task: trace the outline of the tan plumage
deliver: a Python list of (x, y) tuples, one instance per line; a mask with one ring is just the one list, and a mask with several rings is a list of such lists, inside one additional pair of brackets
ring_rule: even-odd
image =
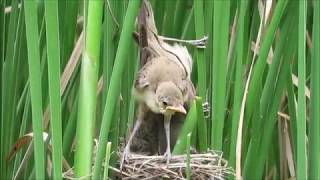
[[(160, 151), (163, 152), (163, 140), (165, 139), (166, 149), (165, 154), (168, 163), (171, 156), (171, 149), (170, 145), (175, 142), (186, 113), (186, 109), (191, 101), (194, 97), (195, 93), (194, 87), (190, 79), (190, 75), (192, 70), (192, 60), (186, 48), (177, 44), (172, 46), (159, 39), (155, 26), (151, 7), (148, 1), (144, 0), (140, 12), (138, 19), (138, 25), (139, 33), (134, 34), (140, 46), (140, 65), (141, 67), (137, 74), (133, 89), (133, 94), (139, 104), (138, 105), (137, 119), (123, 154), (122, 162), (126, 158), (130, 152), (130, 147), (133, 139), (142, 125), (146, 123), (150, 123), (149, 126), (153, 127), (154, 121), (151, 120), (159, 120), (160, 117), (164, 126), (155, 126), (162, 129), (158, 129), (159, 134), (158, 138), (160, 142)], [(174, 128), (170, 127), (170, 121), (175, 121)], [(163, 138), (163, 132), (165, 132), (165, 138)], [(173, 137), (169, 135), (173, 133)]]
[[(168, 96), (175, 97), (177, 102), (181, 105), (189, 102), (194, 96), (194, 88), (191, 81), (186, 75), (183, 69), (178, 66), (177, 63), (165, 57), (158, 57), (152, 59), (145, 64), (138, 73), (134, 85), (133, 94), (139, 102), (143, 102), (147, 104), (152, 111), (156, 113), (160, 113), (159, 104), (160, 96)], [(166, 89), (161, 88), (162, 86), (166, 86)], [(156, 90), (163, 90), (159, 91)]]

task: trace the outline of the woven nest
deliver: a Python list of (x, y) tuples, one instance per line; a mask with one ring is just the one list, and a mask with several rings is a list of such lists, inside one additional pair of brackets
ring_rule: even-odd
[[(159, 179), (163, 178), (174, 179), (186, 179), (186, 166), (187, 168), (186, 159), (187, 155), (180, 155), (172, 156), (172, 157), (168, 166), (163, 156), (148, 156), (133, 154), (131, 156), (123, 165), (122, 171), (116, 168), (110, 168), (115, 172), (116, 176), (122, 179)], [(222, 157), (222, 153), (210, 151), (209, 153), (201, 154), (191, 154), (190, 159), (191, 179), (224, 179), (231, 176), (235, 176), (233, 170), (229, 167), (227, 167), (227, 163)]]

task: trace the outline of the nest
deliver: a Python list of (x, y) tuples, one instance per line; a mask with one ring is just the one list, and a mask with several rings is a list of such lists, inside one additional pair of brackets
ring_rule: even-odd
[[(187, 155), (176, 155), (172, 156), (169, 164), (167, 166), (166, 159), (162, 156), (151, 156), (131, 153), (127, 161), (125, 161), (121, 171), (118, 163), (115, 167), (109, 166), (109, 171), (111, 171), (113, 178), (115, 175), (115, 179), (132, 180), (137, 179), (141, 180), (162, 179), (186, 179), (187, 159)], [(226, 179), (229, 177), (235, 177), (234, 171), (230, 166), (229, 168), (226, 160), (222, 158), (222, 152), (218, 151), (209, 151), (208, 153), (198, 154), (195, 150), (191, 148), (191, 152), (195, 154), (190, 154), (190, 179), (201, 180), (205, 180), (210, 179), (214, 180), (219, 179)], [(68, 171), (63, 173), (64, 179), (74, 179), (74, 171), (72, 167)], [(123, 146), (124, 146), (123, 139), (120, 139), (121, 143), (117, 153), (116, 153), (118, 157), (122, 158)], [(91, 177), (92, 174), (90, 174), (82, 178)], [(97, 147), (98, 142), (95, 140), (95, 147)], [(95, 152), (93, 157), (95, 158)]]
[[(159, 179), (163, 178), (172, 179), (186, 179), (186, 170), (187, 166), (186, 159), (187, 155), (180, 155), (172, 156), (169, 164), (167, 164), (163, 156), (148, 156), (133, 154), (131, 156), (123, 165), (122, 171), (118, 170), (120, 169), (109, 167), (114, 171), (116, 176), (122, 179)], [(210, 152), (203, 154), (190, 154), (190, 168), (191, 170), (190, 175), (191, 179), (224, 179), (231, 176), (235, 176), (233, 170), (229, 167), (227, 167), (227, 163), (222, 157), (222, 153), (210, 151)]]

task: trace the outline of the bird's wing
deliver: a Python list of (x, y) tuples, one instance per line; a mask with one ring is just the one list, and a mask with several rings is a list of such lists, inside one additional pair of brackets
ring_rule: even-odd
[(192, 102), (191, 101), (194, 99), (196, 92), (194, 86), (190, 79), (183, 79), (182, 81), (178, 83), (178, 86), (182, 93), (184, 97), (184, 102), (188, 104)]
[(137, 40), (140, 47), (140, 67), (142, 67), (154, 58), (159, 57), (166, 57), (171, 60), (175, 62), (181, 69), (183, 69), (188, 79), (189, 78), (192, 70), (192, 60), (186, 48), (177, 44), (173, 45), (168, 44), (162, 40), (158, 38), (158, 34), (154, 19), (153, 11), (150, 2), (146, 0), (144, 0), (141, 7), (138, 17), (138, 33), (134, 33), (134, 38)]
[(191, 76), (192, 68), (192, 59), (186, 47), (178, 44), (171, 45), (166, 43), (167, 42), (162, 42), (161, 45), (166, 51), (168, 55), (169, 54), (174, 55), (170, 59), (175, 62), (178, 66), (184, 70), (187, 77), (188, 78), (192, 77)]
[(149, 89), (154, 89), (156, 85), (152, 80), (153, 79), (154, 79), (153, 77), (161, 75), (159, 73), (154, 71), (155, 67), (158, 66), (162, 66), (158, 64), (160, 62), (154, 59), (151, 59), (137, 72), (136, 78), (134, 84), (134, 88), (138, 90), (143, 90), (147, 87), (151, 88)]
[(144, 69), (142, 68), (137, 74), (134, 84), (134, 88), (138, 90), (142, 90), (148, 86), (149, 86), (149, 84), (148, 80), (146, 76), (146, 72), (142, 70)]

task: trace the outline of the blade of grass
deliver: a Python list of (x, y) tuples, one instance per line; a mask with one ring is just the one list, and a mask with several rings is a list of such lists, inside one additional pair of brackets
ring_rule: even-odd
[[(80, 54), (79, 49), (81, 49), (81, 43), (83, 38), (82, 34), (81, 34), (76, 44), (76, 46), (73, 53), (70, 58), (68, 64), (67, 64), (61, 77), (60, 84), (61, 89), (60, 90), (61, 95), (65, 95), (66, 88), (68, 84), (73, 84), (75, 78), (73, 77), (77, 77), (79, 73), (79, 65), (78, 61)], [(22, 160), (20, 166), (23, 167), (28, 166), (30, 155), (32, 155), (33, 148), (31, 146), (32, 144), (30, 143)], [(49, 121), (49, 113), (48, 106), (42, 116), (43, 126), (46, 129), (48, 127)], [(43, 70), (46, 65), (46, 61), (42, 61), (41, 64), (41, 69), (42, 77), (45, 75)], [(21, 170), (23, 168), (18, 168), (18, 169), (14, 178), (16, 179), (20, 177), (22, 173)], [(24, 177), (28, 176), (26, 172)], [(43, 56), (46, 56), (45, 52)]]
[(131, 91), (132, 93), (132, 88), (134, 80), (136, 68), (138, 65), (139, 59), (138, 61), (137, 51), (138, 53), (137, 48), (134, 43), (135, 42), (129, 42), (131, 43), (130, 47), (133, 47), (128, 50), (127, 65), (127, 76), (123, 76), (122, 84), (121, 86), (124, 90), (122, 94), (121, 93), (122, 97), (123, 105), (121, 110), (126, 110), (122, 112), (121, 113), (122, 117), (120, 123), (119, 137), (125, 137), (128, 128), (127, 123), (128, 125), (129, 110), (130, 102), (133, 97)]
[[(122, 77), (121, 84), (121, 96), (119, 106), (119, 115), (120, 119), (118, 119), (118, 129), (119, 133), (117, 138), (120, 137), (124, 137), (126, 127), (125, 129), (125, 127), (127, 123), (129, 102), (130, 98), (129, 98), (131, 94), (129, 90), (130, 90), (131, 84), (129, 81), (129, 67), (130, 65), (130, 69), (135, 66), (130, 64), (129, 66), (129, 61), (131, 61), (131, 55), (132, 53), (133, 55), (132, 47), (130, 51), (129, 49), (128, 52), (130, 55), (126, 57), (127, 60), (125, 66), (125, 71), (128, 73)], [(133, 44), (130, 45), (133, 46)], [(116, 120), (115, 117), (114, 120)], [(116, 145), (115, 145), (116, 147), (118, 146)]]
[[(20, 77), (22, 76), (26, 76), (27, 75), (21, 73), (23, 69), (26, 69), (27, 65), (28, 64), (25, 64), (26, 51), (25, 50), (27, 49), (25, 43), (26, 35), (24, 23), (24, 12), (22, 8), (19, 14), (18, 25), (18, 32), (17, 39), (15, 43), (15, 54), (14, 58), (17, 58), (15, 73), (16, 73), (14, 81), (14, 87), (13, 91), (14, 93), (14, 97), (12, 106), (13, 110), (13, 114), (12, 117), (14, 118), (12, 121), (10, 132), (12, 134), (10, 138), (9, 139), (10, 145), (14, 143), (14, 141), (17, 137), (17, 127), (21, 126), (20, 116), (17, 108), (19, 104), (19, 100), (17, 100), (24, 97), (22, 96), (27, 94), (21, 94), (20, 96), (20, 89), (26, 90), (25, 93), (27, 93), (27, 87), (20, 84), (24, 84), (24, 79)], [(12, 172), (11, 173), (8, 177), (12, 178), (13, 172), (13, 164), (9, 164), (9, 172)]]
[(213, 20), (213, 37), (212, 35), (213, 43), (213, 57), (212, 68), (213, 72), (212, 77), (212, 106), (211, 110), (212, 114), (211, 145), (211, 149), (222, 150), (223, 134), (224, 123), (225, 111), (226, 78), (226, 64), (228, 49), (228, 39), (229, 27), (230, 5), (230, 1), (229, 0), (225, 1), (214, 1)]
[(103, 77), (103, 89), (101, 97), (101, 104), (100, 108), (101, 113), (99, 115), (99, 119), (97, 119), (97, 127), (100, 127), (102, 114), (105, 107), (106, 99), (110, 82), (114, 61), (114, 59), (116, 48), (116, 43), (115, 32), (117, 32), (116, 22), (115, 12), (116, 14), (115, 8), (114, 8), (117, 3), (112, 0), (108, 0), (105, 4), (104, 13), (103, 34), (103, 39), (104, 37), (103, 44), (102, 54), (103, 58), (102, 61), (103, 67), (102, 65)]
[(264, 172), (263, 164), (266, 163), (265, 160), (268, 156), (268, 151), (269, 151), (272, 138), (272, 133), (274, 129), (274, 125), (277, 119), (277, 113), (279, 108), (281, 97), (283, 93), (285, 82), (284, 84), (286, 74), (289, 69), (289, 65), (287, 63), (280, 72), (279, 81), (277, 84), (276, 90), (274, 94), (274, 96), (270, 110), (266, 119), (266, 121), (268, 121), (264, 127), (266, 131), (263, 132), (263, 136), (261, 142), (260, 152), (257, 161), (257, 167), (254, 168), (255, 172), (247, 177), (255, 179), (260, 179), (262, 178), (263, 170)]
[(188, 114), (185, 120), (184, 124), (181, 129), (177, 140), (173, 150), (172, 153), (174, 155), (183, 154), (185, 151), (187, 144), (187, 137), (188, 133), (192, 132), (196, 124), (197, 112), (197, 107), (196, 100), (194, 100), (191, 104)]
[[(291, 48), (286, 48), (286, 44), (290, 42), (287, 41), (289, 35), (290, 38), (289, 33), (292, 27), (290, 25), (290, 21), (286, 20), (280, 27), (280, 37), (278, 41), (277, 41), (275, 53), (272, 60), (272, 63), (268, 72), (263, 91), (261, 97), (260, 101), (259, 114), (259, 118), (255, 119), (253, 126), (254, 129), (253, 136), (256, 141), (251, 140), (252, 147), (256, 147), (251, 149), (251, 154), (247, 156), (255, 158), (260, 155), (261, 151), (258, 150), (258, 147), (260, 147), (261, 137), (261, 128), (265, 128), (267, 123), (266, 123), (268, 116), (270, 113), (270, 109), (273, 102), (269, 100), (274, 97), (275, 92), (274, 91), (276, 88), (276, 84), (273, 82), (276, 82), (278, 78), (279, 67), (281, 67), (281, 61), (284, 51)], [(273, 166), (273, 157), (268, 157), (267, 160), (267, 167), (269, 168)], [(261, 167), (262, 162), (254, 161), (259, 165), (256, 164), (251, 167)], [(268, 131), (267, 129), (263, 132)], [(276, 166), (279, 168), (281, 166)], [(282, 171), (280, 169), (280, 174)], [(278, 136), (282, 136), (281, 134)], [(291, 23), (292, 26), (292, 20)], [(254, 154), (256, 155), (251, 155)]]
[(1, 152), (1, 159), (0, 163), (1, 165), (2, 177), (7, 178), (7, 173), (9, 172), (9, 168), (8, 164), (5, 164), (5, 156), (9, 149), (11, 136), (10, 138), (10, 130), (13, 124), (13, 119), (15, 103), (14, 101), (15, 95), (14, 93), (15, 89), (15, 81), (17, 64), (16, 49), (16, 43), (15, 43), (18, 39), (18, 28), (19, 28), (18, 24), (19, 18), (18, 3), (17, 1), (13, 1), (7, 4), (12, 6), (12, 11), (8, 17), (9, 21), (7, 25), (7, 39), (4, 39), (4, 43), (8, 42), (4, 46), (4, 55), (3, 53), (4, 58), (3, 67), (1, 76), (2, 80), (1, 98), (2, 98), (1, 105), (2, 103), (1, 116), (1, 145), (2, 143)]
[(69, 153), (71, 152), (71, 148), (74, 138), (74, 137), (76, 130), (76, 121), (77, 115), (78, 99), (78, 95), (76, 95), (76, 96), (73, 103), (72, 108), (68, 121), (67, 125), (64, 131), (63, 140), (63, 147), (62, 145), (63, 151), (63, 155), (67, 160), (70, 158), (68, 158), (70, 154)]
[[(181, 34), (181, 39), (191, 39), (194, 37), (190, 36), (190, 34), (194, 33), (189, 31), (193, 30), (193, 27), (191, 26), (194, 26), (194, 17), (193, 19), (194, 14), (194, 10), (191, 9), (185, 21), (184, 27)], [(191, 7), (194, 8), (194, 7), (195, 6)]]
[(307, 175), (306, 170), (307, 170), (306, 161), (306, 143), (305, 139), (306, 133), (306, 107), (305, 86), (306, 82), (305, 75), (306, 75), (305, 70), (305, 63), (306, 41), (306, 2), (303, 0), (299, 0), (299, 14), (298, 29), (299, 27), (298, 36), (298, 82), (299, 80), (298, 89), (298, 103), (297, 110), (298, 108), (297, 117), (297, 173), (297, 179), (306, 179)]
[[(35, 170), (33, 158), (34, 158), (33, 153), (34, 148), (34, 143), (30, 143), (19, 166), (19, 167), (15, 173), (15, 175), (13, 179), (18, 179), (20, 178), (22, 174), (22, 170), (25, 168), (27, 168), (28, 169), (24, 171), (24, 175), (23, 179), (27, 179), (31, 173), (32, 171), (33, 175), (34, 178), (35, 174)], [(42, 86), (42, 96), (43, 98), (44, 94), (45, 91), (43, 87), (45, 87), (43, 82), (45, 81), (43, 80), (49, 81), (44, 77), (47, 75), (45, 71), (47, 66), (46, 55), (46, 47), (47, 46), (43, 45), (42, 52), (41, 61), (40, 59), (41, 67), (41, 76), (43, 81), (41, 82)], [(46, 35), (43, 33), (44, 29), (44, 19), (43, 17), (43, 22), (41, 26), (40, 37), (38, 38), (42, 39), (42, 36)], [(49, 115), (48, 111), (47, 113), (45, 112), (42, 116), (42, 118), (43, 120), (44, 116), (48, 117)], [(45, 127), (46, 122), (44, 121), (42, 121), (44, 125), (41, 127), (43, 127), (43, 131), (46, 131), (44, 127)], [(29, 160), (30, 156), (32, 158)], [(41, 41), (40, 39), (40, 43), (41, 45)], [(46, 148), (46, 144), (44, 144), (45, 146)], [(46, 154), (46, 150), (44, 153)], [(29, 77), (30, 79), (30, 74)], [(29, 83), (28, 86), (30, 85)]]
[(93, 179), (100, 179), (101, 167), (106, 144), (106, 140), (108, 136), (112, 119), (113, 113), (115, 109), (116, 103), (120, 93), (120, 80), (122, 76), (124, 68), (126, 52), (129, 47), (129, 42), (131, 39), (131, 34), (133, 31), (135, 18), (138, 12), (140, 2), (139, 0), (135, 0), (129, 2), (122, 30), (120, 37), (118, 49), (116, 54), (114, 66), (110, 81), (109, 89), (106, 100), (106, 104), (109, 106), (105, 106), (101, 126), (99, 138), (99, 142), (94, 170)]
[(191, 132), (187, 134), (187, 146), (186, 151), (187, 155), (186, 160), (186, 176), (187, 178), (185, 179), (190, 180), (191, 178), (191, 174), (190, 159), (190, 149), (191, 135), (192, 133)]
[[(120, 103), (120, 98), (118, 98), (118, 102), (117, 103), (116, 108), (113, 114), (111, 126), (109, 133), (108, 141), (110, 141), (112, 142), (111, 151), (114, 152), (115, 152), (118, 150), (119, 138), (119, 125), (121, 116), (120, 115), (121, 111), (120, 113), (121, 108)], [(115, 153), (110, 158), (110, 164), (111, 166), (115, 166), (117, 161), (117, 154)]]
[[(3, 79), (3, 68), (4, 58), (5, 52), (4, 54), (5, 46), (5, 26), (6, 28), (5, 21), (5, 16), (4, 12), (5, 8), (5, 2), (2, 0), (0, 2), (0, 43), (0, 84), (0, 110), (1, 116), (0, 129), (1, 127), (0, 138), (1, 142), (3, 142), (4, 135), (3, 137), (4, 122), (2, 120), (2, 116), (3, 112), (2, 107), (3, 98), (2, 95), (3, 91), (2, 87)], [(1, 148), (0, 153), (0, 173), (3, 174), (3, 172), (2, 172), (4, 168), (3, 167), (4, 163), (3, 159), (4, 155), (3, 148)]]
[[(124, 126), (127, 119), (128, 109), (128, 99), (129, 93), (128, 95), (129, 83), (128, 79), (129, 73), (128, 75), (129, 70), (128, 70), (130, 65), (128, 60), (131, 60), (133, 48), (130, 48), (127, 52), (125, 59), (128, 59), (125, 61), (124, 68), (125, 66), (124, 72), (127, 72), (126, 75), (123, 75), (121, 80), (120, 87), (120, 96), (118, 97), (118, 101), (117, 105), (116, 110), (113, 115), (109, 138), (108, 139), (113, 142), (112, 143), (111, 151), (116, 151), (117, 149), (119, 137), (123, 131), (122, 127)], [(116, 7), (117, 7), (116, 11), (118, 18), (118, 22), (120, 25), (122, 29), (123, 27), (123, 23), (125, 16), (127, 5), (128, 4), (124, 1), (115, 1)], [(114, 154), (111, 158), (110, 166), (114, 166), (116, 162), (117, 158), (118, 157)], [(134, 42), (130, 41), (130, 45), (128, 46), (132, 47)], [(114, 60), (114, 57), (111, 59)], [(119, 34), (118, 32), (118, 36), (119, 38)]]
[[(135, 101), (136, 101), (134, 97), (131, 94), (128, 110), (128, 118), (127, 123), (125, 129), (125, 136), (127, 135), (128, 131), (129, 128), (132, 127), (135, 115), (135, 104), (136, 106)], [(137, 59), (139, 58), (136, 54), (136, 60), (134, 68), (134, 73), (132, 74), (136, 74), (136, 73), (138, 70), (138, 64), (139, 60)]]
[[(166, 16), (165, 14), (164, 19), (162, 33), (164, 36), (171, 37), (173, 37), (175, 33), (174, 30), (175, 30), (174, 28), (175, 10), (177, 2), (175, 1), (167, 0), (163, 1), (166, 3), (165, 12)], [(160, 30), (159, 33), (161, 32)]]
[(76, 146), (77, 150), (75, 153), (75, 160), (74, 164), (75, 168), (75, 177), (81, 177), (86, 176), (88, 179), (88, 175), (91, 173), (92, 165), (92, 157), (93, 139), (95, 123), (96, 103), (96, 90), (98, 78), (98, 70), (100, 50), (101, 28), (103, 9), (103, 0), (99, 0), (95, 1), (88, 1), (88, 24), (85, 23), (86, 30), (85, 45), (81, 68), (78, 111), (78, 116), (76, 137)]
[[(115, 30), (115, 26), (113, 22), (112, 17), (111, 6), (109, 10), (109, 8), (105, 7), (104, 14), (105, 21), (104, 22), (104, 39), (103, 44), (104, 42), (103, 59), (104, 59), (103, 63), (103, 77), (104, 75), (103, 81), (104, 79), (103, 87), (104, 91), (103, 92), (103, 105), (105, 102), (110, 82), (111, 75), (112, 71), (114, 55), (115, 49), (116, 49), (113, 44), (114, 41), (112, 36)], [(105, 5), (106, 6), (110, 7), (109, 6), (106, 2)], [(101, 107), (104, 108), (104, 105)]]
[[(24, 109), (21, 122), (22, 122), (20, 128), (19, 132), (19, 136), (17, 137), (22, 137), (23, 135), (27, 133), (27, 126), (30, 122), (31, 118), (30, 113), (31, 108), (30, 105), (30, 95), (29, 84), (27, 84), (27, 95), (26, 99), (24, 103)], [(23, 153), (21, 152), (20, 151), (15, 159), (14, 167), (13, 169), (13, 173), (16, 173), (19, 165), (21, 162)], [(14, 177), (14, 174), (11, 176)]]
[(166, 1), (162, 0), (156, 0), (155, 5), (156, 6), (153, 6), (158, 8), (154, 8), (154, 15), (156, 26), (159, 31), (160, 34), (163, 27), (164, 17), (165, 17), (163, 13), (165, 10)]
[[(208, 103), (208, 107), (211, 108), (213, 107), (211, 102), (212, 98), (212, 93), (208, 92), (212, 92), (213, 84), (213, 70), (212, 72), (213, 62), (212, 58), (213, 54), (212, 52), (213, 46), (213, 12), (214, 8), (213, 7), (214, 1), (204, 1), (204, 14), (205, 22), (204, 20), (205, 26), (205, 32), (207, 35), (209, 40), (208, 41), (205, 52), (205, 58), (210, 62), (207, 62), (207, 83), (207, 91), (206, 98), (202, 100), (207, 103)], [(212, 139), (211, 141), (212, 127), (212, 121), (208, 120), (207, 121), (207, 132), (209, 132), (207, 136), (207, 141), (209, 147), (213, 147), (211, 145)], [(210, 111), (207, 112), (207, 114), (208, 118), (205, 119), (210, 119)]]
[(292, 81), (292, 72), (291, 67), (289, 71), (288, 70), (287, 80), (287, 84), (288, 102), (288, 110), (290, 118), (290, 132), (292, 137), (290, 138), (291, 140), (293, 155), (293, 159), (295, 164), (296, 160), (297, 138), (296, 139), (297, 133), (297, 125), (296, 102), (296, 98), (294, 92), (294, 87)]
[[(273, 90), (274, 84), (274, 79), (276, 74), (272, 73), (268, 73), (273, 76), (269, 78), (269, 85), (265, 85), (264, 95), (262, 95), (266, 101), (259, 103), (259, 97), (261, 94), (260, 90), (262, 77), (266, 64), (266, 59), (274, 37), (275, 32), (279, 25), (285, 6), (286, 8), (287, 1), (278, 2), (275, 8), (275, 12), (267, 29), (259, 51), (259, 56), (257, 60), (256, 64), (254, 68), (248, 92), (248, 98), (246, 104), (246, 112), (245, 117), (246, 123), (250, 123), (251, 117), (253, 113), (252, 121), (252, 125), (253, 129), (252, 135), (250, 139), (250, 144), (248, 148), (247, 158), (246, 156), (243, 173), (245, 178), (251, 177), (250, 175), (257, 177), (253, 175), (250, 169), (257, 167), (255, 159), (260, 154), (259, 149), (261, 142), (261, 128), (265, 127), (261, 125), (264, 121), (266, 113), (270, 104), (270, 100), (269, 96), (274, 91), (268, 91), (267, 89)], [(253, 108), (256, 109), (261, 110), (253, 112)], [(281, 38), (285, 38), (286, 34), (285, 32), (283, 37)], [(274, 65), (276, 69), (278, 67)], [(273, 71), (277, 71), (275, 68)], [(284, 24), (286, 24), (287, 20)]]
[(187, 6), (188, 4), (189, 3), (184, 0), (176, 0), (176, 6), (174, 12), (175, 12), (174, 17), (174, 33), (174, 37), (180, 37), (181, 33), (182, 33), (182, 29), (184, 21), (184, 17), (186, 13), (188, 7)]
[(52, 147), (53, 174), (53, 179), (62, 179), (62, 136), (61, 113), (60, 85), (60, 52), (59, 31), (58, 8), (58, 1), (45, 1), (45, 12), (46, 26), (47, 46), (48, 72), (49, 88), (50, 110), (51, 127)]
[(109, 162), (111, 154), (110, 151), (111, 153), (111, 142), (109, 142), (107, 143), (106, 152), (105, 160), (104, 169), (104, 175), (103, 179), (106, 180), (110, 179), (109, 178), (108, 174), (109, 170)]
[[(69, 57), (72, 52), (74, 44), (74, 40), (76, 32), (76, 26), (77, 22), (76, 20), (78, 13), (79, 5), (81, 1), (65, 1), (65, 7), (64, 11), (68, 18), (66, 18), (60, 17), (65, 14), (60, 15), (59, 13), (59, 19), (60, 23), (59, 26), (62, 31), (61, 33), (60, 31), (61, 39), (60, 37), (61, 51), (61, 67), (65, 67), (65, 66), (69, 59)], [(62, 1), (58, 1), (59, 4)]]
[(37, 179), (44, 179), (45, 177), (44, 146), (42, 128), (42, 100), (41, 79), (40, 64), (39, 41), (38, 25), (37, 12), (37, 3), (33, 0), (28, 0), (30, 1), (25, 1), (24, 5), (25, 9), (25, 18), (27, 37), (28, 62), (29, 66), (30, 88), (31, 95), (32, 115), (32, 119), (34, 138), (34, 148), (36, 176)]
[[(5, 46), (5, 15), (4, 10), (5, 12), (5, 2), (6, 1), (2, 0), (0, 2), (0, 25), (1, 23), (0, 32), (0, 75), (2, 75), (2, 70), (4, 59), (4, 58), (5, 52), (4, 54)], [(2, 89), (1, 83), (2, 85), (2, 80), (0, 77), (0, 89)], [(1, 101), (2, 103), (1, 99), (2, 100), (0, 95), (0, 103)], [(1, 108), (1, 103), (0, 105), (0, 110)]]
[(238, 123), (240, 115), (241, 102), (242, 98), (243, 91), (243, 87), (241, 79), (242, 78), (243, 68), (242, 61), (243, 63), (245, 45), (244, 40), (244, 22), (247, 10), (248, 2), (246, 1), (240, 1), (240, 10), (237, 28), (236, 43), (236, 70), (235, 79), (234, 96), (233, 109), (232, 120), (231, 141), (230, 149), (229, 162), (232, 167), (235, 167), (236, 147), (237, 135)]
[[(196, 49), (195, 54), (196, 52), (197, 61), (196, 59), (198, 71), (198, 87), (197, 89), (201, 98), (204, 99), (206, 98), (206, 70), (205, 53), (204, 49)], [(195, 23), (196, 39), (200, 39), (200, 38), (204, 37), (205, 33), (204, 32), (204, 24), (203, 5), (203, 1), (201, 0), (196, 0), (198, 1), (194, 1), (194, 11)], [(199, 133), (200, 150), (201, 152), (206, 151), (208, 147), (207, 142), (207, 131), (203, 131), (206, 129), (207, 125), (206, 121), (204, 121), (203, 116), (203, 111), (201, 112), (202, 116), (201, 121), (199, 118), (197, 122), (197, 124), (199, 131), (200, 135)], [(200, 110), (202, 110), (202, 108), (198, 110), (198, 114), (200, 114)], [(199, 106), (201, 105), (197, 105), (197, 107)]]
[[(24, 58), (20, 58), (24, 51), (23, 51), (22, 47), (23, 41), (25, 39), (24, 16), (24, 12), (18, 8), (18, 4), (16, 5), (17, 15), (18, 15), (14, 26), (8, 26), (11, 28), (16, 28), (14, 44), (12, 53), (13, 53), (11, 58), (9, 53), (7, 54), (5, 66), (7, 71), (6, 70), (9, 79), (7, 79), (9, 83), (4, 84), (4, 88), (5, 87), (8, 94), (6, 94), (7, 98), (10, 102), (7, 104), (8, 106), (4, 108), (8, 116), (3, 120), (7, 121), (9, 126), (6, 126), (7, 132), (6, 143), (3, 148), (6, 150), (13, 144), (13, 140), (17, 137), (16, 127), (20, 125), (20, 121), (16, 121), (17, 115), (16, 108), (20, 94), (19, 93), (19, 84), (21, 83), (21, 79), (18, 72), (20, 72), (21, 68)], [(3, 177), (9, 178), (13, 169), (13, 164), (7, 162), (6, 167), (8, 173)], [(15, 19), (9, 19), (11, 24), (11, 20)], [(9, 29), (10, 32), (13, 29)]]
[(207, 140), (207, 127), (205, 123), (206, 119), (204, 117), (203, 102), (201, 97), (199, 97), (196, 99), (197, 113), (197, 122), (198, 120), (197, 126), (198, 130), (197, 134), (196, 139), (198, 139), (199, 150), (200, 152), (204, 152), (207, 151), (208, 147)]
[[(280, 67), (281, 63), (281, 59), (286, 46), (287, 41), (286, 41), (288, 34), (290, 30), (290, 26), (289, 21), (282, 23), (284, 24), (281, 28), (279, 41), (277, 41), (277, 44), (275, 53), (272, 60), (272, 63), (268, 72), (267, 78), (264, 87), (261, 97), (260, 104), (260, 117), (262, 118), (266, 116), (268, 108), (269, 108), (271, 102), (269, 101), (270, 99), (273, 95), (273, 91), (276, 85), (274, 82), (276, 81), (278, 73), (278, 67)], [(258, 134), (259, 128), (260, 127), (262, 126), (258, 126), (256, 130)], [(262, 123), (261, 120), (260, 123)]]
[[(263, 169), (269, 148), (270, 143), (272, 136), (273, 131), (277, 113), (279, 106), (284, 85), (284, 73), (288, 74), (290, 61), (293, 56), (296, 49), (295, 38), (288, 39), (287, 37), (295, 37), (298, 29), (294, 27), (295, 10), (295, 5), (291, 3), (290, 7), (291, 7), (289, 12), (293, 12), (292, 14), (288, 13), (287, 20), (283, 23), (290, 25), (282, 27), (290, 34), (283, 33), (284, 37), (283, 37), (286, 41), (284, 45), (288, 44), (289, 45), (285, 51), (281, 53), (276, 50), (276, 53), (284, 54), (282, 59), (281, 68), (277, 67), (276, 60), (272, 65), (267, 78), (267, 82), (276, 82), (276, 86), (274, 88), (273, 93), (266, 90), (270, 87), (270, 83), (266, 83), (263, 91), (262, 96), (263, 98), (265, 93), (269, 94), (265, 99), (269, 102), (260, 102), (260, 112), (258, 117), (259, 123), (255, 124), (254, 127), (255, 128), (248, 152), (248, 156), (245, 163), (244, 174), (244, 178), (250, 178), (259, 179), (262, 177)], [(274, 74), (279, 74), (278, 77), (272, 77), (276, 79), (270, 79)], [(265, 110), (261, 107), (263, 106), (267, 109)], [(271, 70), (275, 68), (280, 70)], [(256, 169), (253, 173), (252, 169)], [(262, 113), (265, 116), (261, 116)], [(263, 131), (261, 132), (262, 127)]]
[[(320, 1), (313, 1), (314, 8), (313, 25), (313, 43), (311, 63), (311, 105), (310, 103), (311, 109), (310, 121), (309, 138), (309, 167), (308, 165), (309, 171), (309, 179), (320, 179), (320, 165), (318, 160), (319, 156), (320, 148), (319, 140), (320, 132), (319, 134), (320, 122), (319, 124), (320, 118), (320, 114), (319, 110), (320, 104), (320, 61), (319, 63), (320, 57), (320, 24), (319, 26), (320, 18)], [(300, 79), (299, 82), (300, 85)]]
[[(236, 37), (236, 31), (238, 18), (238, 9), (232, 21), (230, 36), (228, 52), (226, 63), (226, 73), (227, 71), (226, 78), (226, 87), (225, 102), (228, 103), (232, 97), (233, 87), (234, 83), (233, 82), (235, 78), (236, 69), (236, 65), (235, 54), (234, 52), (236, 51), (235, 45), (237, 44), (235, 43)], [(226, 119), (227, 123), (228, 123), (232, 120), (228, 121)], [(230, 129), (231, 131), (231, 128), (227, 128), (226, 130)], [(229, 118), (228, 116), (225, 117)], [(228, 127), (232, 125), (227, 126)]]
[(250, 119), (252, 115), (254, 108), (258, 101), (259, 100), (257, 92), (258, 91), (258, 87), (261, 82), (262, 75), (264, 71), (266, 64), (266, 59), (268, 55), (269, 51), (270, 48), (273, 41), (276, 30), (280, 22), (283, 13), (285, 9), (288, 2), (287, 0), (282, 0), (284, 1), (279, 1), (276, 5), (270, 24), (269, 24), (267, 29), (263, 40), (259, 51), (259, 56), (256, 62), (256, 64), (253, 71), (252, 78), (249, 88), (248, 93), (248, 97), (246, 107), (247, 105), (246, 115), (245, 119)]
[[(253, 42), (260, 44), (259, 33), (260, 35), (260, 27), (262, 26), (262, 22), (260, 20), (258, 9), (257, 2), (254, 3), (250, 5), (254, 7), (255, 7), (249, 15), (249, 16), (253, 17), (251, 19), (251, 24), (252, 22), (250, 29), (249, 42)], [(240, 118), (243, 124), (243, 130), (241, 130), (242, 136), (248, 138), (245, 138), (241, 140), (244, 145), (241, 148), (241, 152), (243, 152), (243, 156), (245, 157), (247, 152), (248, 146), (250, 139), (251, 123), (250, 119), (243, 118), (244, 116), (244, 107), (241, 107), (241, 112), (240, 114), (241, 118)], [(245, 60), (244, 58), (244, 68), (248, 68), (249, 70), (247, 81), (245, 87), (245, 92), (244, 96), (248, 97), (247, 96), (247, 91), (248, 87), (246, 87), (250, 85), (250, 80), (252, 76), (252, 72), (255, 61), (256, 51), (256, 47), (254, 46), (253, 50), (251, 50), (251, 46), (249, 44), (248, 50), (248, 54), (246, 58)], [(246, 103), (247, 98), (243, 98), (244, 103)]]

